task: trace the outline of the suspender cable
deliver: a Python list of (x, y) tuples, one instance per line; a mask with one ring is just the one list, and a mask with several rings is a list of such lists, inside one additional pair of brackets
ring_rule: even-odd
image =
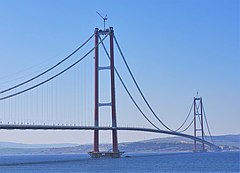
[(73, 52), (63, 59), (56, 64), (46, 70), (39, 74), (21, 83), (14, 86), (1, 91), (0, 90), (0, 94), (10, 91), (23, 85), (29, 83), (29, 82), (34, 80), (47, 73), (55, 68), (64, 62), (72, 56), (82, 48), (85, 44), (89, 42), (94, 35), (94, 34), (90, 36), (83, 44), (73, 51)]
[[(26, 92), (33, 89), (38, 87), (50, 81), (64, 73), (73, 67), (87, 57), (100, 43), (101, 45), (101, 42), (100, 42), (95, 46), (82, 57), (76, 61), (76, 62), (69, 66), (65, 69), (53, 76), (44, 81), (37, 84), (24, 90), (20, 91), (10, 95), (0, 98), (0, 101), (3, 100), (13, 97)], [(102, 41), (109, 35), (107, 34), (103, 39)]]

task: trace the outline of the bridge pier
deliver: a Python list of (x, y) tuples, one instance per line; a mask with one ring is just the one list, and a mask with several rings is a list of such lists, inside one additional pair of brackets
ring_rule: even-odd
[[(114, 45), (113, 43), (114, 31), (112, 27), (110, 27), (110, 65), (111, 83), (111, 94), (112, 112), (112, 127), (116, 128), (117, 127), (116, 112), (116, 107), (115, 90), (115, 84), (114, 67)], [(113, 153), (119, 153), (118, 146), (117, 134), (117, 130), (115, 128), (113, 131), (112, 129), (112, 134), (113, 154), (115, 155), (117, 155)]]
[[(198, 141), (194, 140), (194, 147), (193, 151), (196, 152), (206, 152), (205, 145), (203, 141), (204, 141), (204, 136), (203, 119), (203, 108), (202, 97), (194, 97), (194, 136), (197, 137), (197, 132), (200, 132), (201, 134), (202, 143), (201, 141), (202, 148), (199, 150), (198, 150), (197, 146), (197, 142)], [(197, 127), (197, 118), (198, 118), (200, 123), (200, 127)]]
[[(95, 77), (94, 92), (95, 96), (94, 103), (94, 126), (97, 127), (99, 126), (99, 109), (98, 105), (99, 91), (99, 74), (98, 70), (99, 64), (99, 55), (98, 38), (98, 28), (96, 28), (95, 31), (95, 57), (94, 61), (95, 71)], [(94, 153), (98, 153), (99, 151), (99, 130), (95, 129), (97, 130), (94, 130), (94, 147), (93, 151)]]
[(89, 152), (88, 154), (93, 158), (105, 158), (103, 157), (112, 158), (120, 158), (123, 153), (124, 152)]
[[(110, 29), (98, 30), (100, 29), (96, 28), (94, 33), (95, 35), (95, 67), (94, 72), (95, 76), (94, 97), (94, 125), (95, 127), (99, 127), (99, 107), (102, 106), (110, 106), (111, 108), (112, 120), (112, 126), (113, 128), (117, 128), (116, 112), (116, 108), (115, 87), (115, 78), (114, 73), (115, 75), (114, 60), (114, 31), (112, 27), (108, 28)], [(93, 158), (107, 157), (118, 158), (121, 156), (122, 152), (119, 152), (118, 145), (117, 134), (117, 130), (115, 129), (112, 130), (112, 152), (100, 152), (99, 149), (99, 130), (95, 128), (94, 133), (94, 144), (93, 151), (88, 154)], [(103, 69), (105, 69), (110, 70), (111, 90), (111, 102), (109, 103), (99, 103), (99, 71)], [(106, 35), (109, 34), (110, 40), (110, 68), (105, 67), (101, 68), (99, 66), (99, 39), (100, 35)]]

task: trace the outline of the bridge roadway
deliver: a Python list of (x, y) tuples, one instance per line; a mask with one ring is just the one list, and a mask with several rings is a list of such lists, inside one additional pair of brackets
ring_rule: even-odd
[(214, 150), (219, 151), (221, 150), (221, 148), (209, 142), (193, 136), (191, 135), (186, 134), (172, 131), (161, 130), (157, 129), (144, 128), (136, 127), (115, 127), (117, 128), (111, 127), (107, 127), (101, 126), (97, 127), (93, 126), (77, 126), (73, 125), (68, 126), (68, 125), (63, 126), (59, 125), (28, 125), (10, 124), (0, 124), (0, 131), (1, 129), (8, 130), (111, 130), (115, 129), (121, 131), (136, 131), (149, 132), (166, 134), (184, 137), (187, 138), (198, 141), (199, 142), (205, 142), (203, 143), (213, 148)]

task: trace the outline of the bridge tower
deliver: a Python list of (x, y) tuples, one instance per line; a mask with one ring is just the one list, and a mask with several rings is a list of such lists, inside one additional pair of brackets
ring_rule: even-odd
[[(199, 96), (195, 97), (194, 98), (194, 136), (197, 137), (198, 133), (199, 131), (200, 133), (200, 137), (201, 135), (202, 140), (204, 140), (204, 136), (203, 119), (203, 108), (202, 97), (197, 97)], [(193, 151), (195, 152), (202, 151), (202, 152), (206, 151), (204, 142), (201, 143), (202, 147), (203, 148), (199, 149), (197, 147), (197, 142), (198, 141), (194, 140), (194, 147)], [(199, 124), (196, 123), (199, 121)]]
[[(94, 68), (95, 66), (94, 73), (95, 78), (94, 87), (94, 125), (96, 128), (99, 127), (99, 107), (106, 106), (107, 106), (111, 107), (112, 127), (115, 128), (117, 127), (116, 112), (116, 106), (115, 91), (114, 60), (114, 32), (113, 27), (108, 28), (110, 29), (99, 30), (97, 27), (95, 30), (95, 63)], [(116, 158), (121, 156), (122, 153), (118, 151), (118, 145), (117, 130), (115, 129), (112, 130), (112, 152), (100, 152), (99, 149), (99, 130), (95, 128), (94, 133), (94, 144), (93, 151), (88, 153), (94, 158), (107, 157), (112, 157)], [(110, 70), (110, 77), (111, 83), (110, 81), (111, 95), (111, 102), (109, 103), (100, 103), (99, 100), (99, 71), (101, 71), (102, 70)], [(103, 67), (99, 67), (99, 39), (100, 35), (106, 35), (109, 34), (110, 42), (110, 66)]]

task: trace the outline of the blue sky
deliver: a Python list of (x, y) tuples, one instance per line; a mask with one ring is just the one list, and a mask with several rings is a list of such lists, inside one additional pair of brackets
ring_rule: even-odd
[[(182, 122), (186, 115), (197, 90), (203, 98), (208, 119), (213, 134), (235, 134), (240, 132), (239, 125), (240, 120), (239, 112), (240, 82), (239, 77), (240, 73), (239, 32), (239, 1), (235, 0), (149, 0), (93, 1), (56, 0), (50, 1), (45, 0), (39, 1), (27, 0), (23, 1), (13, 0), (6, 1), (0, 0), (0, 48), (1, 66), (0, 70), (1, 90), (12, 84), (6, 82), (45, 68), (56, 62), (66, 55), (79, 45), (93, 33), (95, 27), (103, 27), (102, 21), (95, 11), (108, 15), (107, 26), (114, 26), (115, 34), (130, 65), (141, 87), (154, 108), (162, 120), (171, 127), (175, 128)], [(33, 143), (40, 143), (47, 136), (53, 135), (50, 142), (61, 142), (61, 135), (65, 135), (65, 142), (74, 142), (78, 143), (91, 142), (91, 132), (79, 132), (86, 139), (77, 141), (78, 132), (22, 132), (16, 131), (10, 132), (0, 131), (3, 140)], [(159, 137), (159, 135), (137, 133), (135, 140), (153, 137)], [(124, 133), (120, 135), (120, 141), (128, 141), (132, 139), (132, 135)], [(121, 61), (117, 59), (115, 65), (122, 69)], [(122, 103), (119, 109), (126, 110), (127, 103)], [(126, 81), (130, 81), (127, 77), (126, 71), (122, 70)], [(36, 139), (32, 139), (34, 135), (43, 136)], [(127, 121), (128, 117), (122, 119)], [(19, 133), (22, 137), (17, 137)]]

